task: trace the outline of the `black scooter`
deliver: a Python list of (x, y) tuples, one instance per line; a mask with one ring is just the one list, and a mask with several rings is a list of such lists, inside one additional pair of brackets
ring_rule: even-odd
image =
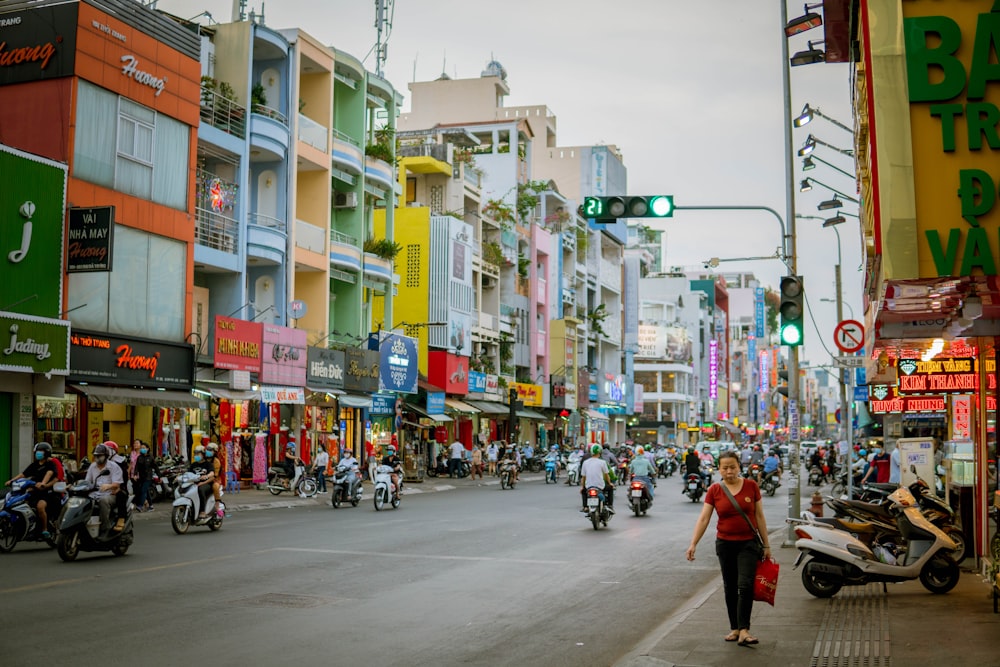
[(342, 503), (350, 502), (353, 507), (357, 507), (362, 498), (363, 487), (360, 470), (355, 466), (338, 465), (334, 472), (331, 502), (334, 508), (339, 508)]
[[(131, 500), (125, 504), (128, 508), (125, 518), (125, 525), (122, 531), (107, 530), (101, 531), (98, 502), (88, 496), (95, 488), (85, 480), (77, 482), (67, 489), (69, 496), (59, 518), (59, 533), (56, 539), (56, 548), (61, 559), (67, 562), (75, 560), (80, 551), (110, 551), (117, 556), (124, 556), (134, 540)], [(113, 506), (110, 519), (113, 523), (118, 518), (116, 510)], [(110, 470), (105, 470), (98, 476), (98, 483), (103, 475), (110, 475)]]
[(636, 516), (645, 515), (647, 511), (651, 506), (653, 501), (650, 492), (649, 484), (644, 480), (633, 475), (629, 484), (628, 500), (630, 507)]

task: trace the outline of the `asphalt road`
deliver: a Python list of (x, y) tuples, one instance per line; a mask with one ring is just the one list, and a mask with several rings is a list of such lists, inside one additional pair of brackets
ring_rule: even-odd
[[(4, 616), (0, 655), (4, 665), (52, 664), (71, 660), (73, 665), (122, 664), (155, 665), (244, 665), (314, 663), (337, 665), (609, 665), (635, 645), (677, 607), (719, 573), (709, 534), (701, 543), (698, 560), (689, 564), (683, 557), (700, 504), (681, 495), (677, 476), (659, 482), (656, 502), (646, 517), (632, 517), (619, 486), (616, 515), (607, 528), (595, 532), (581, 513), (578, 492), (565, 486), (526, 481), (510, 492), (494, 485), (407, 496), (398, 510), (374, 511), (369, 490), (359, 508), (295, 507), (233, 513), (218, 534), (199, 527), (180, 537), (171, 531), (166, 504), (137, 523), (135, 544), (125, 557), (83, 553), (75, 563), (62, 563), (54, 551), (20, 543), (11, 554), (0, 554), (0, 607)], [(778, 528), (788, 504), (782, 491), (765, 501), (770, 528)]]

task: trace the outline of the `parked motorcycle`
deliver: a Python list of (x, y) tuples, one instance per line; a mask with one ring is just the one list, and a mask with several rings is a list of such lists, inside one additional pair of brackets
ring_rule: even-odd
[(185, 534), (191, 526), (207, 526), (212, 531), (217, 531), (222, 527), (225, 506), (220, 502), (216, 503), (214, 495), (210, 492), (202, 510), (198, 484), (199, 474), (192, 472), (185, 472), (179, 476), (171, 513), (171, 525), (176, 534)]
[(648, 483), (642, 479), (634, 476), (629, 485), (628, 502), (635, 516), (645, 515), (647, 511), (651, 506), (653, 502)]
[[(41, 524), (34, 509), (28, 503), (32, 488), (36, 485), (33, 480), (22, 478), (12, 481), (11, 489), (6, 495), (0, 514), (0, 552), (7, 553), (13, 550), (16, 544), (21, 541), (44, 542), (50, 547), (55, 547), (56, 530), (48, 539), (42, 537), (42, 532), (46, 529)], [(47, 507), (47, 512), (51, 518), (50, 523), (55, 524), (61, 510), (61, 505)], [(66, 487), (65, 483), (57, 482), (52, 489), (56, 492), (62, 494)]]
[[(132, 506), (131, 502), (126, 504), (125, 526), (121, 532), (111, 530), (101, 531), (98, 502), (88, 495), (95, 489), (83, 479), (67, 489), (69, 497), (63, 506), (58, 522), (59, 533), (56, 539), (56, 549), (61, 559), (67, 562), (75, 560), (80, 551), (110, 551), (117, 556), (124, 556), (134, 540)], [(117, 518), (117, 510), (113, 502), (110, 522), (114, 525)], [(110, 471), (106, 470), (101, 475), (110, 475)]]
[(684, 493), (690, 498), (693, 503), (698, 503), (706, 490), (704, 481), (701, 475), (693, 473), (689, 473), (685, 479), (685, 488)]
[(499, 468), (501, 491), (508, 488), (512, 489), (516, 486), (515, 467), (516, 464), (508, 459), (504, 459), (500, 464)]
[(796, 546), (801, 552), (793, 567), (797, 568), (803, 560), (807, 559), (801, 573), (803, 585), (811, 595), (821, 598), (833, 597), (844, 585), (865, 585), (872, 582), (900, 582), (919, 578), (922, 585), (932, 593), (947, 593), (957, 584), (960, 574), (959, 566), (950, 555), (956, 545), (947, 535), (923, 516), (912, 493), (908, 489), (901, 487), (890, 495), (891, 511), (900, 532), (909, 542), (900, 564), (889, 550), (878, 549), (878, 554), (848, 532), (820, 525), (795, 521)]
[(588, 488), (587, 493), (586, 506), (587, 510), (585, 515), (592, 523), (594, 530), (598, 530), (600, 525), (607, 527), (607, 523), (611, 518), (612, 514), (605, 504), (604, 492), (594, 488)]
[(339, 508), (343, 502), (350, 502), (353, 507), (357, 507), (362, 498), (363, 488), (361, 473), (357, 466), (349, 466), (341, 464), (336, 467), (333, 478), (333, 484), (331, 500), (333, 508)]
[(286, 491), (292, 491), (303, 497), (312, 497), (316, 495), (318, 488), (315, 479), (307, 474), (304, 465), (298, 464), (294, 467), (294, 477), (289, 481), (284, 466), (271, 466), (268, 471), (266, 487), (274, 496)]
[[(448, 460), (442, 455), (438, 455), (437, 462), (434, 467), (429, 467), (426, 472), (429, 477), (446, 477), (450, 475)], [(458, 470), (458, 478), (465, 478), (471, 474), (471, 462), (462, 458)]]
[(400, 498), (396, 486), (392, 481), (391, 475), (393, 474), (394, 470), (392, 466), (380, 465), (376, 469), (374, 481), (374, 506), (377, 511), (381, 511), (385, 503), (389, 502), (394, 509), (398, 508), (400, 504)]

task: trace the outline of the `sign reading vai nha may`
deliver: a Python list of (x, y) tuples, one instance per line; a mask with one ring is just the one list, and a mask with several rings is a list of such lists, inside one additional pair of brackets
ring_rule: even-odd
[(112, 270), (112, 258), (115, 208), (111, 206), (90, 208), (70, 208), (69, 213), (69, 226), (68, 230), (69, 242), (67, 257), (67, 272), (107, 272)]

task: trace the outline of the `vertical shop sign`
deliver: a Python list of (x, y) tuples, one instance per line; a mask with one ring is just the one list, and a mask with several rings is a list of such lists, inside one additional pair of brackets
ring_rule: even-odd
[(953, 434), (952, 439), (957, 440), (971, 440), (971, 414), (972, 404), (971, 395), (954, 395), (952, 398), (952, 420)]
[(112, 270), (112, 258), (115, 208), (114, 206), (87, 208), (73, 208), (69, 210), (69, 223), (68, 230), (69, 244), (67, 252), (67, 273), (88, 272), (108, 272)]
[(765, 312), (764, 289), (758, 286), (754, 291), (754, 301), (755, 337), (763, 339), (765, 335)]
[(709, 388), (708, 386), (710, 400), (715, 400), (718, 396), (718, 341), (713, 337), (709, 342)]

